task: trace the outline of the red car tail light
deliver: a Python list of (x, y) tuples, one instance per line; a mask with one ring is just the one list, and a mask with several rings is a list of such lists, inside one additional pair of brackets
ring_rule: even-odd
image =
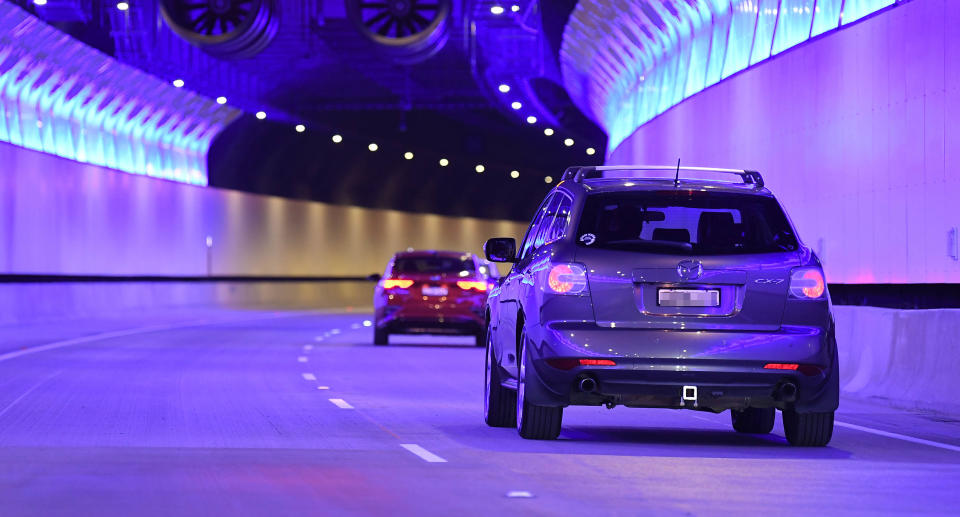
[(798, 364), (788, 363), (769, 363), (764, 366), (765, 369), (791, 370), (797, 370), (800, 366)]
[(487, 282), (483, 281), (463, 280), (458, 280), (457, 285), (460, 289), (465, 290), (475, 290), (479, 292), (486, 292), (488, 288)]
[(825, 291), (825, 282), (823, 274), (818, 268), (796, 268), (791, 274), (789, 291), (792, 296), (803, 299), (816, 299), (821, 297)]
[(412, 279), (393, 278), (383, 279), (383, 289), (389, 289), (400, 288), (404, 289), (408, 288), (412, 286), (414, 282)]
[(547, 286), (550, 291), (557, 294), (578, 294), (584, 291), (587, 285), (586, 275), (586, 271), (584, 267), (578, 264), (571, 263), (569, 264), (559, 264), (553, 265), (548, 274), (547, 279)]

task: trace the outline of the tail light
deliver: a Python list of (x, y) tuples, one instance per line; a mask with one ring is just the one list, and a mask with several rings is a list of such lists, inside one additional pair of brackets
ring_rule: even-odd
[(388, 278), (383, 280), (383, 289), (390, 289), (399, 288), (404, 289), (408, 288), (412, 286), (414, 282), (412, 279), (394, 278)]
[(791, 274), (789, 292), (794, 297), (804, 299), (817, 299), (822, 297), (826, 289), (825, 280), (822, 271), (818, 268), (805, 267), (794, 269)]
[(552, 358), (545, 361), (554, 368), (562, 370), (570, 370), (578, 366), (616, 366), (616, 362), (608, 359), (589, 359), (583, 358), (579, 359), (573, 358)]
[(488, 284), (484, 281), (464, 280), (457, 280), (457, 286), (461, 289), (466, 291), (470, 290), (474, 290), (480, 292), (486, 292), (488, 288)]
[(562, 264), (554, 264), (549, 270), (545, 286), (545, 290), (556, 294), (578, 294), (584, 291), (587, 285), (586, 270), (582, 265), (574, 263), (566, 263)]

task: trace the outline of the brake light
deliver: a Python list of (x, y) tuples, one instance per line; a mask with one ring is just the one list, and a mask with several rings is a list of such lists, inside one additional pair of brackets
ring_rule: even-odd
[(457, 285), (460, 289), (465, 290), (475, 290), (479, 292), (486, 292), (488, 288), (487, 282), (483, 281), (462, 280), (458, 280)]
[(578, 264), (558, 264), (553, 266), (549, 271), (547, 281), (547, 286), (549, 290), (557, 294), (577, 294), (581, 292), (585, 289), (587, 284), (585, 268)]
[(404, 289), (408, 288), (412, 286), (414, 282), (412, 279), (393, 278), (383, 279), (383, 289), (390, 289), (399, 288)]
[(821, 297), (825, 291), (825, 281), (822, 272), (817, 268), (797, 268), (791, 274), (789, 293), (796, 298), (812, 299), (816, 299)]
[(613, 361), (608, 359), (580, 359), (579, 364), (583, 366), (614, 366), (617, 364)]
[(798, 364), (788, 363), (769, 363), (764, 366), (765, 369), (791, 370), (797, 370), (800, 366)]
[(564, 358), (552, 358), (545, 361), (554, 368), (562, 370), (570, 370), (578, 366), (614, 366), (617, 364), (613, 361), (608, 359), (586, 359)]

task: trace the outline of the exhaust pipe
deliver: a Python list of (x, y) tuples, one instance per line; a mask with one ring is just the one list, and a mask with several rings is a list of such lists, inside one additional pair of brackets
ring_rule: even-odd
[(597, 384), (595, 380), (589, 377), (585, 377), (580, 380), (579, 385), (579, 389), (583, 392), (589, 392), (587, 393), (594, 392), (597, 388)]
[(797, 392), (797, 386), (791, 382), (785, 382), (776, 389), (775, 394), (776, 399), (785, 402), (793, 402), (796, 400)]

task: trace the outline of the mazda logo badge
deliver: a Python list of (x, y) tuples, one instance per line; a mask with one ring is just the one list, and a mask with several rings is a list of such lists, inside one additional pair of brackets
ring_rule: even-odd
[(701, 277), (703, 273), (702, 263), (698, 260), (682, 260), (677, 267), (677, 272), (681, 280), (687, 281), (690, 280), (695, 280)]

